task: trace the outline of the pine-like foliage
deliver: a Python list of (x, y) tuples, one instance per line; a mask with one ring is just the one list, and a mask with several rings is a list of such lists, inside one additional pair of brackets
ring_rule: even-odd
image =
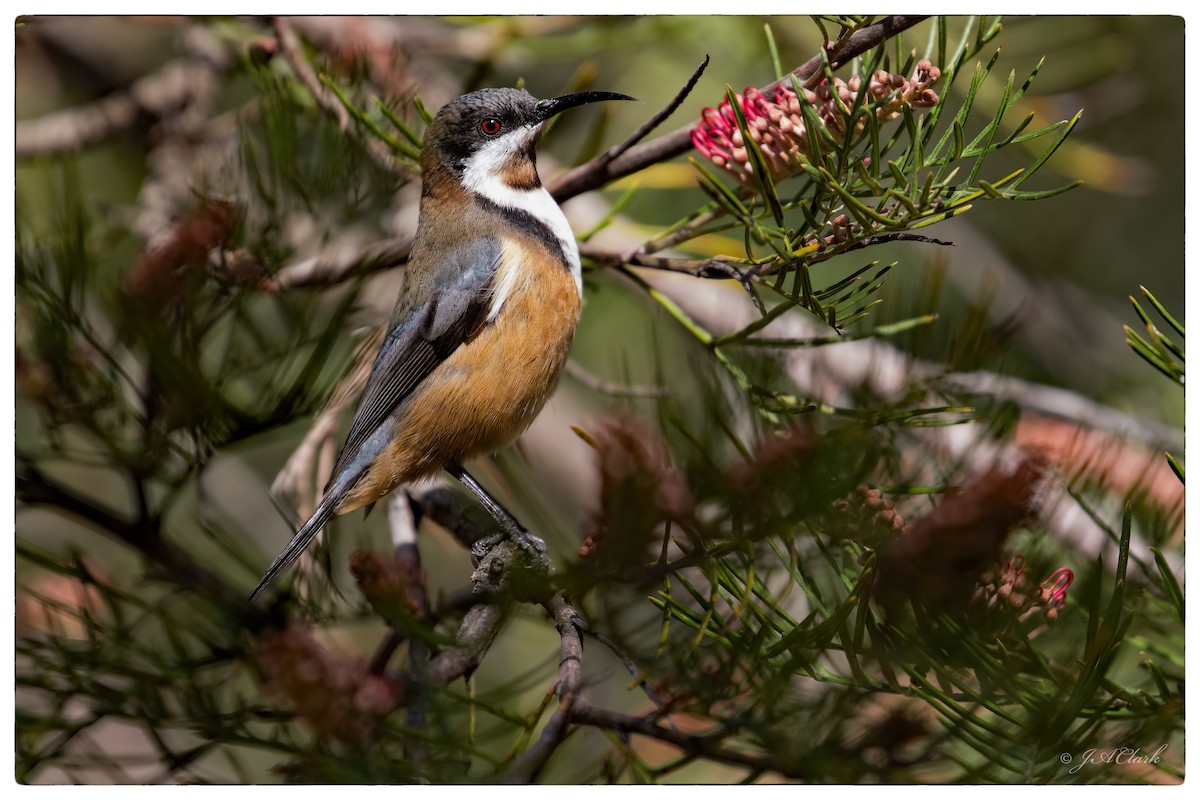
[[(587, 391), (594, 412), (572, 430), (559, 418), (557, 448), (585, 445), (587, 479), (539, 472), (536, 448), (504, 452), (481, 472), (552, 552), (540, 562), (502, 542), (469, 560), (466, 545), (492, 532), (490, 517), (447, 487), (415, 487), (365, 522), (337, 520), (285, 589), (261, 606), (243, 597), (326, 477), (342, 410), (356, 398), (382, 330), (374, 280), (402, 266), (410, 241), (427, 96), (484, 82), (509, 48), (536, 62), (603, 52), (626, 34), (621, 19), (589, 20), (179, 21), (176, 59), (97, 104), (131, 102), (142, 175), (120, 209), (100, 201), (79, 176), (94, 167), (74, 150), (116, 134), (85, 115), (52, 120), (79, 136), (74, 148), (18, 132), (16, 257), (17, 505), (16, 777), (20, 782), (423, 783), (495, 782), (1140, 783), (1183, 779), (1183, 614), (1181, 513), (1146, 483), (1122, 484), (1094, 453), (1074, 460), (1016, 439), (1033, 401), (968, 381), (998, 363), (1008, 333), (973, 306), (943, 322), (928, 301), (884, 303), (896, 265), (866, 255), (938, 252), (937, 223), (1010, 200), (1070, 204), (1078, 180), (1046, 177), (1081, 117), (1038, 123), (1028, 99), (1041, 70), (997, 77), (999, 19), (817, 17), (822, 56), (792, 72), (781, 55), (800, 19), (764, 28), (776, 84), (741, 93), (709, 63), (726, 90), (686, 131), (629, 138), (609, 116), (555, 124), (544, 146), (552, 155), (583, 141), (582, 166), (547, 183), (561, 202), (589, 188), (600, 211), (581, 238), (588, 303), (567, 391)], [(1183, 326), (1146, 289), (1129, 346), (1172, 381), (1183, 384)], [(646, 332), (620, 381), (599, 378), (579, 365), (632, 330)], [(1100, 539), (1072, 538), (1063, 504)], [(476, 63), (465, 78), (446, 69), (448, 52)], [(686, 180), (661, 163), (689, 151)], [(285, 464), (271, 509), (264, 480)], [(1072, 420), (1079, 430), (1104, 432), (1098, 418)], [(583, 68), (558, 88), (591, 86)], [(934, 286), (906, 265), (909, 288)], [(419, 525), (422, 538), (384, 540)], [(50, 37), (31, 19), (23, 37)]]

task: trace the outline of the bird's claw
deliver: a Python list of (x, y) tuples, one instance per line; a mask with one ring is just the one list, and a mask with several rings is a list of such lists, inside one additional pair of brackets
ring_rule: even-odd
[(544, 540), (525, 531), (521, 530), (516, 532), (504, 531), (479, 539), (472, 544), (471, 549), (473, 563), (477, 566), (491, 549), (502, 542), (507, 540), (511, 541), (535, 561), (541, 561), (545, 560), (548, 550)]

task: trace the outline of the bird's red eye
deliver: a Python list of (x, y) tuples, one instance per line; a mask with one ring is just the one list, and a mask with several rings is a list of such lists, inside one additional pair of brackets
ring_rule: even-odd
[(489, 118), (483, 120), (480, 124), (480, 128), (483, 133), (489, 136), (494, 136), (500, 133), (502, 129), (502, 125), (500, 121), (494, 118)]

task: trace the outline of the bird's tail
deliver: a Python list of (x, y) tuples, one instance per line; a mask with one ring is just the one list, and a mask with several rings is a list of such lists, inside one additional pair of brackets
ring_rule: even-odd
[(275, 582), (300, 556), (318, 533), (334, 514), (337, 505), (341, 498), (341, 492), (326, 493), (326, 495), (312, 515), (297, 532), (285, 548), (269, 567), (249, 596), (251, 602), (255, 601), (260, 595), (272, 586)]

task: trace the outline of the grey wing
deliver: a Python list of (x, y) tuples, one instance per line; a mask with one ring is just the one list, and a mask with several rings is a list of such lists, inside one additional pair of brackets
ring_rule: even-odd
[(447, 276), (446, 283), (435, 288), (428, 301), (405, 319), (395, 321), (379, 351), (361, 396), (347, 436), (331, 474), (330, 486), (337, 481), (363, 445), (430, 373), (457, 348), (474, 337), (486, 322), (494, 278), (499, 266), (501, 251), (499, 241), (489, 236), (451, 253), (440, 273)]

